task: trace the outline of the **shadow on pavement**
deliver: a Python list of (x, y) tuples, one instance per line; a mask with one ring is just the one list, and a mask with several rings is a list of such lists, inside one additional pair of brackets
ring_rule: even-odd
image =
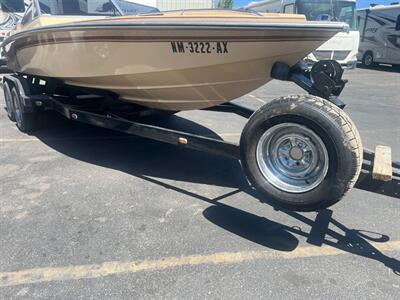
[[(243, 175), (239, 161), (181, 148), (170, 145), (119, 133), (66, 120), (57, 116), (46, 129), (36, 132), (35, 136), (48, 146), (70, 157), (93, 164), (122, 171), (147, 181), (211, 204), (203, 213), (205, 218), (216, 225), (241, 237), (266, 247), (280, 251), (293, 251), (298, 245), (299, 241), (296, 236), (306, 237), (308, 243), (317, 246), (328, 245), (346, 252), (376, 260), (393, 270), (396, 274), (400, 274), (400, 261), (387, 256), (374, 247), (370, 242), (386, 242), (390, 238), (386, 235), (349, 228), (332, 217), (332, 211), (328, 209), (320, 211), (314, 220), (296, 212), (283, 210), (279, 211), (309, 226), (311, 230), (307, 232), (297, 227), (293, 227), (278, 223), (220, 202), (220, 200), (241, 192), (249, 194), (265, 203), (249, 186)], [(164, 179), (206, 184), (235, 188), (234, 190), (216, 198), (211, 198), (191, 192), (169, 183), (163, 182)], [(174, 128), (189, 128), (190, 132), (215, 137), (216, 133), (200, 125), (178, 116), (174, 116), (164, 122), (164, 126)]]
[[(354, 229), (349, 228), (332, 217), (332, 210), (326, 209), (319, 212), (315, 220), (312, 220), (298, 213), (290, 211), (283, 211), (288, 215), (312, 227), (309, 233), (293, 228), (291, 229), (287, 228), (288, 231), (306, 237), (308, 243), (318, 246), (327, 245), (341, 250), (350, 253), (378, 261), (382, 263), (389, 268), (392, 269), (395, 274), (400, 275), (400, 261), (384, 254), (374, 247), (370, 242), (379, 242), (383, 243), (389, 241), (390, 238), (386, 235), (378, 233)], [(335, 230), (329, 228), (330, 223), (335, 226)]]
[[(70, 157), (105, 167), (122, 171), (135, 176), (139, 175), (204, 184), (213, 184), (228, 187), (236, 187), (241, 178), (241, 185), (245, 184), (240, 165), (237, 161), (196, 151), (189, 150), (164, 143), (125, 134), (68, 120), (55, 114), (51, 114), (45, 121), (49, 124), (33, 134), (50, 147)], [(176, 116), (172, 116), (164, 120), (163, 126), (170, 128), (188, 128), (190, 133), (196, 133), (215, 138), (220, 137), (212, 131), (189, 120)], [(234, 176), (221, 176), (225, 172), (231, 172)]]
[(395, 177), (390, 181), (381, 181), (372, 179), (371, 172), (363, 170), (362, 171), (355, 186), (356, 188), (375, 193), (395, 198), (400, 199), (400, 177)]
[(397, 161), (392, 161), (392, 172), (393, 178), (389, 181), (385, 181), (375, 180), (372, 178), (373, 164), (375, 157), (374, 153), (370, 150), (364, 149), (364, 153), (362, 169), (361, 173), (355, 186), (356, 188), (383, 195), (400, 199), (400, 163)]
[[(225, 204), (219, 203), (206, 209), (203, 214), (211, 222), (225, 229), (242, 237), (270, 248), (283, 251), (289, 251), (294, 250), (297, 245), (295, 235), (306, 237), (308, 243), (317, 246), (327, 245), (349, 253), (357, 255), (378, 261), (382, 263), (387, 267), (393, 270), (395, 274), (400, 275), (400, 261), (384, 254), (374, 247), (370, 242), (378, 242), (383, 243), (389, 241), (389, 237), (383, 234), (367, 231), (351, 229), (333, 218), (332, 217), (332, 210), (326, 209), (319, 212), (314, 220), (310, 219), (299, 213), (291, 211), (280, 211), (309, 226), (311, 231), (306, 232), (296, 227), (292, 227), (271, 221), (265, 218), (257, 216), (229, 206)], [(331, 224), (336, 227), (335, 230), (328, 227)]]
[(217, 203), (204, 210), (203, 214), (205, 218), (216, 225), (241, 237), (271, 249), (282, 251), (292, 251), (297, 247), (299, 242), (297, 238), (281, 224), (247, 212), (237, 208), (221, 203)]

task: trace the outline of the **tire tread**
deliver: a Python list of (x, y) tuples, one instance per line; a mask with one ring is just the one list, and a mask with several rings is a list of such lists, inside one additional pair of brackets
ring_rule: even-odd
[[(343, 181), (343, 185), (340, 189), (341, 193), (335, 202), (329, 204), (328, 206), (333, 204), (340, 200), (355, 185), (362, 167), (363, 153), (362, 141), (359, 133), (355, 125), (347, 114), (347, 113), (327, 100), (322, 98), (310, 95), (291, 95), (279, 98), (260, 107), (253, 115), (265, 115), (267, 110), (271, 118), (275, 114), (279, 117), (279, 109), (283, 106), (294, 107), (300, 103), (329, 117), (330, 120), (341, 130), (343, 138), (343, 142), (350, 151), (352, 161), (348, 178)], [(307, 208), (303, 210), (312, 210), (322, 208), (315, 205), (310, 209)], [(273, 114), (271, 117), (271, 111)]]

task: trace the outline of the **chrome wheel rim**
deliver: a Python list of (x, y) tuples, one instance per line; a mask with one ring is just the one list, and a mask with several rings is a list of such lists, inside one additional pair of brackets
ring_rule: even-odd
[(372, 64), (373, 59), (371, 55), (366, 55), (365, 60), (365, 64), (368, 66)]
[(328, 153), (324, 144), (317, 134), (308, 128), (302, 125), (294, 123), (282, 123), (269, 128), (261, 137), (257, 144), (256, 155), (257, 164), (263, 176), (270, 184), (283, 191), (293, 193), (301, 193), (309, 191), (315, 188), (322, 182), (326, 175), (328, 170), (329, 160)]

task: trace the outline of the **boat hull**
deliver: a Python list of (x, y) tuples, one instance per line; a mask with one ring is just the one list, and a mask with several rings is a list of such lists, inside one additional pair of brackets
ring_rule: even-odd
[(122, 24), (110, 27), (92, 26), (72, 28), (37, 30), (13, 40), (6, 49), (9, 59), (9, 65), (14, 71), (37, 76), (57, 78), (70, 85), (110, 90), (119, 95), (122, 100), (153, 108), (168, 110), (186, 110), (206, 108), (232, 100), (250, 92), (271, 80), (270, 74), (273, 64), (278, 61), (292, 65), (333, 36), (338, 30), (305, 29), (297, 30), (285, 28), (256, 28), (240, 26), (222, 26), (210, 28), (206, 26), (187, 26), (183, 27), (161, 26), (150, 28)]

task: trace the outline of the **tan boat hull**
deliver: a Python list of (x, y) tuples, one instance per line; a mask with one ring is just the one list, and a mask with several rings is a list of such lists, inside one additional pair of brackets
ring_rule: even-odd
[[(118, 94), (121, 99), (149, 107), (168, 110), (187, 110), (205, 108), (229, 101), (250, 92), (271, 80), (270, 73), (272, 65), (278, 61), (292, 65), (316, 48), (337, 32), (330, 30), (315, 30), (297, 31), (281, 29), (270, 29), (206, 28), (170, 28), (146, 29), (127, 26), (117, 28), (97, 28), (39, 31), (16, 40), (8, 47), (8, 53), (14, 52), (15, 59), (10, 62), (15, 71), (38, 76), (58, 78), (71, 85), (109, 90)], [(203, 47), (205, 43), (208, 47), (208, 53), (201, 53), (200, 49), (191, 53), (192, 44)], [(182, 43), (181, 52), (175, 50), (177, 43)]]

